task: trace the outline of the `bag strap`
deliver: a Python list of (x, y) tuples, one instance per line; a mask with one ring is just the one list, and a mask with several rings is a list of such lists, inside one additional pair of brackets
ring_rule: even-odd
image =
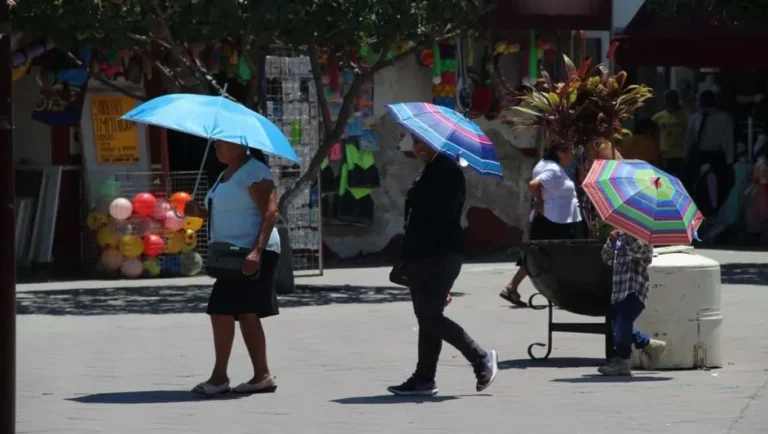
[(218, 187), (222, 177), (223, 177), (224, 172), (222, 172), (217, 179), (213, 186), (209, 191), (208, 195), (209, 195), (206, 205), (208, 212), (207, 227), (209, 236), (209, 240), (212, 233), (212, 223), (211, 225), (213, 215), (212, 211), (213, 203), (213, 199), (212, 195)]

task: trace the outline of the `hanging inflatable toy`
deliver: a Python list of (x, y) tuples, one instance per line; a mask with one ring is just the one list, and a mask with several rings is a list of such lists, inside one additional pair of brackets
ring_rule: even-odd
[(175, 211), (168, 211), (164, 222), (165, 228), (169, 231), (177, 231), (182, 229), (184, 225), (184, 219), (177, 216)]
[(123, 262), (123, 257), (118, 250), (109, 248), (103, 251), (100, 259), (101, 263), (105, 270), (110, 271), (115, 271), (119, 270)]
[(144, 249), (144, 255), (151, 257), (155, 257), (162, 253), (165, 248), (164, 238), (158, 235), (150, 234), (145, 236), (143, 240)]
[(166, 219), (166, 216), (169, 211), (171, 211), (171, 205), (164, 199), (160, 199), (156, 201), (155, 208), (152, 217), (156, 220), (162, 222)]
[(113, 225), (106, 225), (97, 231), (96, 237), (97, 245), (102, 248), (114, 247), (115, 249), (118, 245), (119, 241), (119, 235)]
[(149, 277), (155, 277), (159, 276), (161, 272), (161, 268), (157, 258), (151, 258), (143, 261), (143, 270), (145, 275)]
[(126, 235), (120, 239), (119, 244), (119, 251), (125, 258), (130, 259), (138, 258), (143, 252), (144, 248), (144, 244), (141, 238), (135, 235)]
[(99, 194), (102, 198), (106, 199), (111, 200), (121, 195), (121, 188), (120, 183), (116, 181), (111, 179), (107, 179), (102, 182), (99, 186)]
[(153, 216), (156, 209), (157, 201), (155, 197), (149, 193), (143, 192), (137, 194), (134, 198), (132, 202), (133, 212), (138, 215), (148, 217)]
[(142, 261), (134, 258), (135, 259), (127, 259), (122, 263), (120, 268), (122, 275), (128, 278), (137, 278), (141, 276), (144, 267)]
[(176, 192), (170, 197), (169, 202), (172, 208), (180, 215), (184, 215), (184, 208), (187, 202), (191, 201), (192, 197), (188, 193), (184, 192)]
[(86, 221), (86, 223), (89, 229), (98, 231), (100, 229), (109, 224), (109, 217), (104, 213), (94, 211), (88, 214)]
[(176, 254), (182, 251), (184, 247), (185, 243), (185, 234), (181, 232), (175, 231), (170, 231), (165, 233), (165, 246), (164, 253), (169, 254)]
[(182, 252), (187, 252), (191, 251), (195, 249), (197, 245), (197, 232), (190, 230), (186, 230), (184, 233), (184, 245), (182, 248)]
[(133, 207), (130, 201), (124, 198), (118, 198), (113, 200), (110, 204), (109, 208), (109, 212), (112, 217), (117, 220), (124, 220), (128, 218), (133, 212)]

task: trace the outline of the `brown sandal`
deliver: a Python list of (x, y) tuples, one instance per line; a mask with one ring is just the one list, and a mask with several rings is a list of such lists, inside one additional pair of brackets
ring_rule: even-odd
[(509, 302), (518, 307), (528, 307), (527, 303), (523, 302), (520, 295), (517, 291), (511, 291), (507, 288), (506, 288), (500, 292), (499, 296)]

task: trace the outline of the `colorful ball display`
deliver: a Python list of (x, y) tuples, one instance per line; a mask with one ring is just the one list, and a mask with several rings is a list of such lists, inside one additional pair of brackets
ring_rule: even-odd
[(162, 253), (165, 247), (164, 239), (161, 236), (153, 234), (149, 234), (144, 237), (143, 241), (144, 249), (144, 255), (150, 257), (154, 257)]
[(184, 225), (184, 218), (177, 217), (173, 210), (167, 212), (166, 217), (164, 224), (165, 224), (165, 228), (169, 231), (178, 231), (182, 229)]
[(152, 258), (144, 261), (143, 264), (143, 270), (145, 275), (149, 277), (156, 277), (160, 275), (161, 271), (160, 264), (156, 258)]
[(115, 271), (119, 270), (123, 262), (123, 257), (119, 251), (111, 248), (106, 248), (103, 252), (100, 259), (102, 264), (107, 271)]
[(125, 258), (131, 259), (138, 258), (142, 253), (144, 248), (144, 244), (141, 238), (135, 235), (126, 235), (121, 238), (119, 244), (119, 250)]
[(177, 211), (178, 214), (182, 215), (184, 214), (184, 210), (186, 203), (192, 200), (192, 198), (188, 193), (184, 192), (176, 192), (170, 197), (169, 202), (173, 208)]
[(167, 201), (163, 199), (158, 199), (156, 203), (155, 209), (153, 213), (153, 218), (158, 221), (165, 221), (167, 213), (171, 210), (171, 205)]
[(153, 195), (149, 193), (143, 192), (136, 195), (132, 201), (133, 211), (136, 215), (148, 217), (154, 215), (157, 203), (156, 199)]
[(197, 231), (201, 229), (203, 225), (204, 221), (202, 218), (196, 217), (186, 217), (184, 220), (184, 229), (188, 230)]
[(177, 232), (169, 231), (165, 233), (165, 246), (164, 253), (171, 254), (176, 254), (180, 252), (184, 248), (185, 242), (185, 237), (184, 233), (176, 231)]
[(88, 214), (86, 221), (88, 228), (92, 230), (98, 230), (109, 224), (109, 216), (104, 213), (94, 211)]
[(196, 252), (187, 252), (183, 253), (179, 256), (180, 260), (180, 274), (183, 276), (193, 276), (199, 274), (203, 267), (203, 260), (200, 254)]
[(96, 237), (97, 245), (102, 248), (113, 247), (117, 247), (119, 239), (119, 235), (113, 225), (107, 225), (98, 230)]
[(133, 212), (133, 207), (130, 201), (124, 198), (117, 198), (110, 203), (109, 210), (110, 215), (117, 220), (124, 220), (128, 218)]
[(142, 262), (138, 259), (126, 259), (121, 265), (120, 270), (123, 275), (128, 278), (138, 278), (142, 273), (144, 267)]

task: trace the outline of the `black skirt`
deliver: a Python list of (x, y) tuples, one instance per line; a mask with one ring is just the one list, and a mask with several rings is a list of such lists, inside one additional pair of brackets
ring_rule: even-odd
[(265, 250), (262, 254), (260, 271), (256, 279), (252, 280), (225, 278), (220, 278), (215, 281), (208, 303), (207, 311), (208, 315), (231, 315), (237, 317), (243, 314), (257, 314), (261, 319), (279, 314), (275, 282), (275, 276), (280, 254), (275, 252)]
[[(581, 222), (565, 223), (557, 223), (550, 220), (541, 214), (537, 213), (534, 217), (530, 224), (530, 241), (541, 240), (561, 240), (576, 239), (580, 230)], [(522, 258), (516, 262), (516, 266), (522, 266)]]

